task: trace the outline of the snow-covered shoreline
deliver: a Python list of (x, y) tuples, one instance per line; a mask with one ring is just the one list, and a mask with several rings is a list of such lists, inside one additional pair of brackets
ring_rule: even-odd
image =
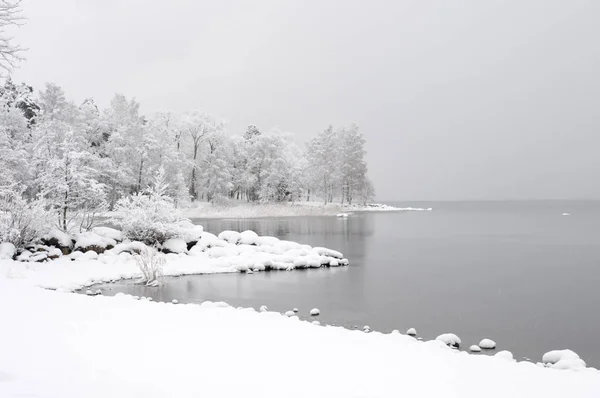
[(271, 203), (261, 204), (241, 202), (233, 205), (223, 206), (209, 204), (211, 203), (202, 202), (196, 206), (183, 210), (183, 214), (189, 218), (202, 218), (206, 219), (217, 218), (260, 218), (314, 216), (334, 216), (338, 214), (368, 212), (392, 212), (415, 211), (432, 211), (432, 208), (403, 207), (397, 207), (379, 203), (363, 205), (356, 205), (324, 204), (320, 202), (295, 202)]
[[(92, 284), (138, 278), (140, 272), (129, 249), (136, 245), (125, 242), (98, 253), (76, 251), (42, 263), (0, 259), (0, 317), (8, 327), (0, 328), (0, 341), (11, 342), (3, 347), (0, 357), (0, 396), (79, 397), (125, 397), (138, 396), (163, 397), (259, 395), (263, 397), (296, 396), (328, 396), (387, 397), (403, 395), (477, 397), (485, 390), (488, 397), (542, 396), (547, 397), (595, 397), (600, 391), (600, 373), (584, 364), (574, 353), (559, 351), (548, 354), (546, 360), (558, 365), (553, 369), (541, 363), (517, 362), (505, 350), (492, 357), (471, 355), (448, 347), (448, 338), (458, 341), (458, 337), (447, 333), (427, 343), (399, 333), (383, 334), (364, 328), (367, 333), (313, 323), (318, 311), (302, 309), (304, 316), (311, 314), (312, 322), (301, 321), (295, 313), (283, 314), (249, 308), (232, 308), (227, 303), (177, 304), (137, 300), (128, 295), (90, 297), (69, 292)], [(347, 265), (342, 253), (244, 232), (225, 231), (217, 236), (202, 231), (199, 239), (189, 250), (184, 240), (181, 248), (172, 242), (162, 248), (183, 252), (166, 254), (163, 274), (167, 276), (305, 268)], [(78, 240), (97, 248), (100, 241), (90, 233), (79, 236)], [(95, 230), (119, 238), (113, 229)]]
[(600, 376), (596, 370), (586, 369), (577, 372), (542, 368), (528, 362), (515, 362), (502, 357), (476, 356), (450, 349), (440, 341), (421, 342), (402, 334), (366, 333), (328, 326), (319, 326), (277, 313), (244, 308), (235, 309), (223, 303), (180, 304), (140, 301), (126, 295), (112, 297), (80, 295), (34, 288), (28, 279), (6, 278), (3, 271), (0, 281), (0, 318), (5, 326), (0, 329), (0, 341), (11, 342), (3, 346), (0, 358), (0, 396), (75, 397), (184, 397), (201, 396), (222, 397), (245, 396), (280, 397), (283, 391), (287, 397), (321, 396), (382, 397), (403, 396), (479, 397), (483, 392), (488, 397), (596, 397), (600, 390)]

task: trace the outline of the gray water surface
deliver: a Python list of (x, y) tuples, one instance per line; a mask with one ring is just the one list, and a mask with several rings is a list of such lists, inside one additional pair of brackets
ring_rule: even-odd
[[(234, 220), (193, 220), (214, 234), (226, 229), (241, 231), (249, 229), (258, 233), (342, 251), (350, 261), (350, 267), (328, 269), (194, 276), (167, 279), (161, 288), (148, 288), (127, 282), (103, 286), (106, 295), (124, 292), (165, 301), (176, 299), (182, 302), (225, 301), (234, 306), (255, 307), (266, 304), (271, 310), (283, 312), (297, 307), (306, 318), (311, 307), (319, 307), (322, 315), (317, 318), (322, 322), (350, 327), (368, 325), (374, 330), (386, 332), (414, 327), (424, 339), (431, 339), (442, 333), (454, 333), (461, 337), (464, 349), (488, 336), (498, 343), (498, 348), (512, 351), (519, 360), (524, 356), (538, 361), (547, 350), (569, 348), (577, 352), (591, 366), (600, 367), (600, 202), (447, 202), (415, 204), (421, 207), (434, 207), (432, 212), (372, 213), (355, 214), (346, 220), (333, 217), (301, 217)], [(561, 216), (568, 211), (572, 216)]]

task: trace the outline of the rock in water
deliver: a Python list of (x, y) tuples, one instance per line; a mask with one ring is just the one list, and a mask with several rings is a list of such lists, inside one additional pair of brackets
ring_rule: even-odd
[(320, 315), (320, 310), (316, 308), (312, 308), (314, 309), (311, 309), (310, 314), (312, 316), (316, 316)]
[(447, 333), (441, 335), (436, 338), (436, 340), (441, 341), (445, 344), (451, 347), (458, 348), (460, 347), (461, 342), (460, 338), (456, 335), (451, 333)]
[(417, 332), (415, 328), (409, 328), (406, 333), (407, 335), (412, 336), (413, 336), (413, 337), (417, 335)]
[(366, 324), (363, 328), (363, 331), (367, 333), (369, 333), (371, 330), (371, 328), (367, 325)]
[(485, 338), (484, 340), (483, 338), (479, 344), (479, 347), (483, 349), (495, 349), (496, 347), (496, 342), (490, 339)]
[(476, 345), (472, 345), (471, 347), (470, 345), (470, 351), (473, 352), (481, 352), (481, 350), (480, 346)]
[(299, 312), (298, 308), (294, 308), (293, 311), (295, 313)]

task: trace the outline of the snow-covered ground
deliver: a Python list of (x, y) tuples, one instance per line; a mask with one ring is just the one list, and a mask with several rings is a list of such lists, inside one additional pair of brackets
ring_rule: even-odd
[(189, 218), (253, 218), (276, 217), (305, 216), (333, 216), (355, 212), (374, 212), (397, 211), (431, 211), (431, 208), (402, 207), (396, 207), (383, 204), (353, 205), (343, 205), (331, 203), (326, 205), (321, 202), (307, 202), (254, 204), (245, 202), (237, 202), (232, 205), (223, 206), (215, 205), (205, 202), (197, 202), (194, 206), (183, 211), (184, 215)]
[[(386, 397), (409, 396), (442, 397), (600, 397), (600, 375), (595, 370), (567, 371), (543, 368), (528, 362), (516, 362), (497, 357), (471, 355), (451, 349), (440, 341), (422, 342), (401, 334), (366, 333), (335, 327), (320, 326), (278, 313), (228, 307), (223, 303), (179, 304), (138, 301), (129, 296), (95, 297), (45, 290), (33, 287), (30, 279), (7, 278), (6, 269), (24, 265), (3, 261), (0, 282), (0, 317), (2, 324), (0, 331), (0, 397), (17, 397), (195, 397), (199, 396), (220, 397)], [(61, 273), (53, 282), (71, 286), (69, 273)], [(37, 268), (25, 276), (32, 277), (41, 271)]]

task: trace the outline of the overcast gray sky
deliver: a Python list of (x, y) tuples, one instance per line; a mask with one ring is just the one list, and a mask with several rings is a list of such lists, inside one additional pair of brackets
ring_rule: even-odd
[(600, 0), (582, 0), (326, 1), (76, 0), (24, 0), (27, 25), (15, 32), (19, 42), (29, 48), (26, 61), (13, 77), (41, 89), (46, 81), (58, 83), (76, 102), (91, 96), (104, 107), (116, 91), (140, 100), (143, 111), (201, 109), (227, 119), (229, 131), (241, 133), (247, 124), (257, 124), (263, 131), (275, 126), (298, 135), (302, 142), (330, 124), (359, 123), (367, 139), (369, 168), (380, 199), (426, 200), (473, 199), (600, 198)]

